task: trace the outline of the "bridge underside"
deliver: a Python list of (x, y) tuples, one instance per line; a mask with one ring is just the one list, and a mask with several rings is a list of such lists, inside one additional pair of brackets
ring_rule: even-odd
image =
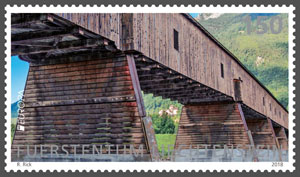
[(146, 118), (141, 91), (177, 101), (183, 105), (181, 117), (175, 146), (205, 144), (210, 146), (217, 145), (232, 145), (236, 147), (241, 144), (243, 149), (248, 145), (258, 145), (282, 147), (284, 149), (288, 148), (286, 129), (274, 122), (270, 119), (231, 97), (200, 83), (149, 58), (135, 51), (121, 51), (116, 48), (113, 41), (100, 36), (52, 14), (13, 14), (12, 19), (12, 55), (17, 55), (23, 60), (30, 62), (30, 66), (23, 99), (25, 106), (23, 114), (25, 119), (22, 125), (20, 121), (17, 126), (25, 126), (25, 131), (17, 130), (12, 145), (12, 155), (16, 156), (17, 145), (61, 144), (85, 144), (116, 145), (133, 144), (136, 148), (141, 143), (145, 148), (143, 153), (149, 156), (139, 160), (149, 160), (157, 157), (157, 149), (152, 149), (155, 142), (154, 133), (151, 125)]

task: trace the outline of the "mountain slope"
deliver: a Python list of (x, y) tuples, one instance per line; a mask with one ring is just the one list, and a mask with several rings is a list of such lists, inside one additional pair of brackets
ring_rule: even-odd
[[(208, 31), (237, 57), (272, 93), (287, 109), (288, 107), (288, 14), (224, 14), (220, 15), (215, 18), (209, 18), (207, 14), (199, 14), (196, 18)], [(273, 34), (270, 29), (271, 19), (275, 16), (282, 19), (282, 28), (279, 34)], [(266, 24), (268, 28), (267, 32), (263, 34), (257, 34), (257, 31), (262, 31), (262, 26), (257, 24), (257, 16), (262, 16), (261, 22)], [(251, 33), (248, 34), (247, 22), (244, 20), (248, 17), (251, 21)], [(279, 26), (278, 19), (273, 21), (274, 27), (273, 29), (277, 31)]]

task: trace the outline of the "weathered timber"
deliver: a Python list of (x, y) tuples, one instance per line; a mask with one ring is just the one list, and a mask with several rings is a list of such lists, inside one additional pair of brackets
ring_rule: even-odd
[[(21, 42), (18, 42), (12, 43), (12, 47), (13, 47), (12, 51), (19, 55), (25, 55), (36, 54), (46, 52), (54, 52), (57, 50), (62, 50), (64, 49), (73, 50), (85, 48), (95, 48), (103, 46), (105, 46), (105, 39), (78, 39), (80, 40), (76, 40), (59, 42), (56, 43), (51, 45), (51, 42), (47, 47), (44, 43), (45, 46), (39, 47), (34, 45), (34, 43), (27, 44), (27, 45)], [(25, 45), (21, 47), (19, 47), (17, 46), (20, 45)]]
[[(141, 52), (144, 57), (157, 61), (160, 65), (158, 69), (161, 71), (160, 66), (163, 65), (169, 69), (176, 71), (185, 76), (187, 76), (202, 84), (219, 91), (235, 99), (235, 97), (254, 110), (268, 117), (288, 129), (288, 112), (263, 85), (255, 77), (234, 55), (219, 42), (202, 26), (188, 14), (168, 14), (164, 13), (156, 14), (149, 13), (127, 14), (117, 13), (115, 14), (57, 14), (64, 18), (77, 24), (78, 25), (110, 39), (116, 42), (117, 48), (124, 51), (128, 50)], [(136, 66), (142, 71), (149, 71), (149, 69), (157, 69), (157, 65), (150, 60), (139, 58)], [(244, 81), (240, 83), (240, 95), (235, 95), (233, 80), (238, 78)], [(174, 37), (173, 32), (175, 29), (178, 33), (178, 50), (174, 48)], [(221, 77), (220, 65), (223, 65), (224, 78)], [(281, 112), (281, 116), (273, 110), (275, 108)], [(264, 97), (266, 105), (263, 105), (262, 97)], [(272, 110), (269, 109), (269, 104), (272, 104)]]
[(157, 144), (154, 130), (153, 126), (152, 119), (151, 117), (143, 117), (142, 119), (146, 135), (147, 141), (146, 140), (147, 146), (148, 148), (149, 146), (149, 150), (151, 155), (152, 161), (159, 160), (159, 153)]
[[(116, 144), (126, 144), (143, 145), (146, 149), (145, 153), (149, 154), (149, 143), (146, 142), (145, 132), (139, 111), (139, 103), (137, 102), (134, 84), (139, 84), (138, 81), (133, 82), (129, 62), (125, 56), (121, 55), (114, 58), (101, 60), (96, 58), (94, 60), (82, 61), (74, 63), (60, 63), (52, 65), (40, 65), (31, 67), (29, 73), (23, 100), (25, 104), (23, 112), (23, 116), (18, 118), (18, 125), (23, 127), (25, 131), (17, 130), (16, 131), (12, 146), (21, 145), (57, 144), (59, 146), (66, 144)], [(112, 96), (94, 97), (98, 93), (104, 95), (111, 95), (115, 92), (118, 96)], [(16, 149), (12, 153), (13, 157), (16, 157)], [(74, 68), (78, 69), (79, 74), (76, 73)], [(91, 76), (96, 74), (96, 80)], [(72, 69), (68, 69), (71, 64)], [(110, 66), (109, 68), (104, 66)]]
[[(138, 64), (137, 70), (139, 77), (141, 88), (145, 93), (151, 93), (155, 96), (162, 96), (162, 98), (170, 99), (175, 101), (175, 100), (183, 104), (191, 104), (207, 102), (214, 101), (212, 102), (223, 101), (232, 101), (232, 98), (218, 91), (208, 87), (188, 77), (181, 74), (176, 71), (170, 69), (156, 61), (151, 60), (143, 56), (137, 55), (136, 60)], [(158, 70), (159, 74), (156, 74)]]
[(283, 127), (274, 127), (275, 134), (279, 144), (280, 148), (280, 149), (287, 150), (288, 150), (288, 140), (287, 136)]
[(139, 111), (141, 117), (145, 117), (146, 115), (146, 113), (142, 96), (140, 85), (139, 79), (137, 73), (134, 59), (133, 55), (126, 55), (127, 60), (129, 68), (131, 79), (132, 77), (132, 83), (135, 93), (136, 100), (138, 105)]
[[(275, 142), (274, 136), (272, 136), (272, 131), (271, 127), (270, 127), (267, 119), (262, 119), (246, 118), (246, 121), (249, 129), (252, 133), (253, 138), (255, 146), (264, 146), (261, 148), (268, 148), (268, 146), (272, 147), (273, 145), (277, 146)], [(264, 133), (259, 133), (262, 132)]]
[(275, 144), (276, 144), (277, 148), (280, 148), (280, 144), (279, 143), (276, 135), (274, 129), (273, 124), (271, 120), (271, 119), (268, 118), (267, 121), (268, 119), (268, 124), (271, 131), (272, 136)]
[(254, 140), (253, 139), (251, 130), (249, 130), (244, 114), (242, 107), (240, 103), (237, 103), (238, 108), (240, 115), (244, 128), (247, 133), (249, 142), (250, 142), (250, 145), (255, 146)]
[[(116, 52), (117, 50), (113, 41), (109, 40), (106, 38), (83, 28), (54, 14), (37, 14), (33, 15), (27, 14), (12, 14), (12, 28), (13, 34), (11, 39), (12, 43), (12, 55), (20, 55), (20, 58), (26, 61), (39, 64), (45, 62), (56, 62), (55, 58), (67, 57), (71, 53), (82, 54), (94, 52)], [(18, 23), (23, 19), (24, 23)], [(29, 25), (23, 25), (27, 23)]]
[(220, 103), (216, 104), (212, 104), (208, 105), (203, 104), (199, 105), (185, 105), (182, 109), (176, 141), (176, 148), (181, 144), (190, 145), (205, 144), (210, 146), (211, 148), (215, 145), (248, 145), (249, 141), (247, 137), (247, 133), (244, 129), (242, 120), (239, 115), (238, 106), (234, 103)]

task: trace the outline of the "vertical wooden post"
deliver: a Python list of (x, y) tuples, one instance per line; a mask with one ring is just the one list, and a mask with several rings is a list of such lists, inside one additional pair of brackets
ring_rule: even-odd
[(242, 101), (241, 90), (240, 85), (242, 81), (239, 79), (233, 79), (234, 87), (234, 93), (235, 99), (234, 97), (235, 101), (240, 102)]
[(122, 16), (121, 23), (122, 21), (122, 26), (121, 43), (122, 44), (121, 46), (123, 51), (128, 50), (132, 50), (134, 49), (133, 36), (133, 14), (131, 13), (123, 13)]

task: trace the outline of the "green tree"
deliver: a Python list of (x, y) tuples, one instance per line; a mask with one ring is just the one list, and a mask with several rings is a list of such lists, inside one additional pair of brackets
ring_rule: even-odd
[(153, 126), (156, 134), (174, 134), (175, 132), (175, 126), (174, 122), (170, 116), (164, 113), (162, 116), (157, 115), (159, 114), (154, 114), (151, 116), (153, 121)]

